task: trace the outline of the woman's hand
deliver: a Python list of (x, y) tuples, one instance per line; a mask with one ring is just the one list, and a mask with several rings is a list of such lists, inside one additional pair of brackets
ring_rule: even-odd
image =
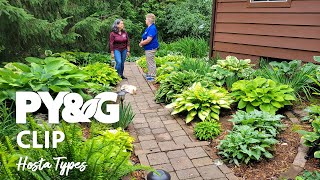
[(130, 55), (130, 51), (126, 51), (128, 52), (126, 53), (128, 58)]
[(111, 52), (111, 58), (114, 59), (114, 52)]

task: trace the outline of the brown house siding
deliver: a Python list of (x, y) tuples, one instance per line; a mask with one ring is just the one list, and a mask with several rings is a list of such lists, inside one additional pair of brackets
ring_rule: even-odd
[(270, 7), (266, 8), (260, 7), (248, 7), (248, 0), (217, 0), (216, 4), (216, 10), (214, 16), (215, 23), (212, 27), (212, 35), (213, 39), (212, 44), (211, 54), (219, 53), (220, 56), (233, 55), (243, 58), (257, 59), (262, 56), (265, 57), (271, 57), (285, 59), (299, 59), (308, 62), (313, 62), (313, 55), (320, 55), (320, 0), (292, 0), (291, 7)]

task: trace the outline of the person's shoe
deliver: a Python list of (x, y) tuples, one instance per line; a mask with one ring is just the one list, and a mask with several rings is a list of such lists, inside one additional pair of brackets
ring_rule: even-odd
[(145, 79), (147, 79), (147, 81), (152, 82), (156, 79), (153, 78), (155, 77), (149, 76)]
[(121, 76), (122, 79), (128, 79), (124, 76)]
[(151, 76), (147, 74), (143, 74), (144, 77), (147, 78)]

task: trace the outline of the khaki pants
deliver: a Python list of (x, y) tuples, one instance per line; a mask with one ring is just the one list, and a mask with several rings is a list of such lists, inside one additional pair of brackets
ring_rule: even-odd
[(146, 60), (148, 69), (148, 75), (153, 76), (151, 77), (155, 77), (156, 75), (156, 66), (155, 57), (156, 49), (152, 49), (154, 50), (146, 50), (145, 52), (146, 56)]

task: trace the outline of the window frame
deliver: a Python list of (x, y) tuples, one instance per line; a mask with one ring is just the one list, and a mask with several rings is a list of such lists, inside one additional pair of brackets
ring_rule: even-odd
[(247, 0), (247, 7), (251, 7), (255, 8), (253, 7), (261, 8), (265, 7), (266, 8), (278, 8), (283, 7), (290, 8), (291, 6), (291, 4), (292, 0), (280, 1), (276, 2), (278, 1), (268, 1), (256, 2), (252, 2), (252, 0)]

